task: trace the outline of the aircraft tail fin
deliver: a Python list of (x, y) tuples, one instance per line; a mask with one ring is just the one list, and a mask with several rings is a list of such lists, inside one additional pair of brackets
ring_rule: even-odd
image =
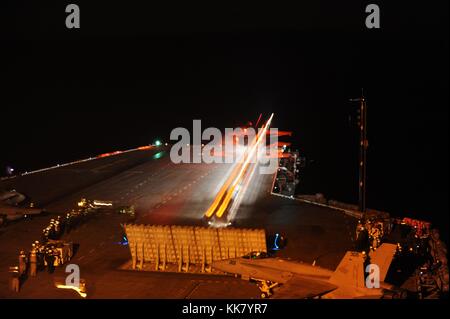
[(334, 272), (329, 281), (337, 286), (346, 286), (350, 285), (354, 286), (358, 288), (365, 288), (364, 263), (365, 258), (363, 254), (358, 252), (348, 251), (343, 258)]
[(375, 264), (379, 267), (380, 271), (379, 277), (381, 282), (384, 281), (388, 271), (397, 249), (397, 245), (387, 243), (383, 243), (378, 249), (374, 251), (369, 254), (371, 264)]

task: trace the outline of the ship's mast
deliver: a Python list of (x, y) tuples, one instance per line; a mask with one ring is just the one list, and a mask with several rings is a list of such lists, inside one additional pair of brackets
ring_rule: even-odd
[(358, 126), (360, 134), (359, 159), (359, 180), (358, 184), (359, 194), (358, 199), (359, 209), (365, 216), (366, 208), (366, 180), (367, 168), (366, 170), (367, 162), (367, 149), (368, 145), (367, 134), (367, 103), (362, 90), (360, 98), (355, 99), (351, 99), (351, 101), (355, 101), (360, 103), (359, 107)]

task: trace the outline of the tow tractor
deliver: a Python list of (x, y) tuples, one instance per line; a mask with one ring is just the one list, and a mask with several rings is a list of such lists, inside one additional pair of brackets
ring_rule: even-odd
[(270, 281), (259, 279), (252, 278), (251, 280), (257, 282), (257, 285), (261, 293), (260, 295), (262, 299), (268, 298), (273, 295), (273, 288), (277, 287), (280, 284), (278, 283), (274, 283)]

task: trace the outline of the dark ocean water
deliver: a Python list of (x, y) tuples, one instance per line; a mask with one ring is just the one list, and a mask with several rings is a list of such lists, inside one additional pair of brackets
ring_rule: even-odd
[[(417, 218), (432, 222), (448, 240), (449, 211), (448, 206), (448, 144), (446, 119), (427, 112), (410, 111), (407, 118), (391, 112), (389, 117), (385, 116), (388, 107), (371, 103), (372, 108), (369, 114), (368, 138), (369, 142), (367, 168), (367, 207), (389, 212), (392, 216)], [(358, 204), (358, 153), (359, 135), (352, 118), (347, 118), (342, 114), (332, 114), (328, 116), (312, 113), (304, 121), (300, 118), (286, 120), (287, 126), (296, 127), (292, 139), (294, 143), (293, 148), (299, 150), (301, 155), (307, 157), (307, 165), (302, 171), (297, 192), (304, 194), (323, 193), (326, 198), (354, 204)], [(309, 120), (322, 125), (308, 125)]]

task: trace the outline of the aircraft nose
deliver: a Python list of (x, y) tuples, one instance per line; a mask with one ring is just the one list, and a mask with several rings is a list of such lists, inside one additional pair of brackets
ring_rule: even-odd
[(232, 265), (233, 261), (232, 259), (228, 260), (223, 260), (213, 261), (212, 266), (212, 268), (220, 271), (227, 272), (231, 272)]
[(217, 270), (223, 270), (224, 266), (224, 261), (213, 261), (212, 265), (212, 269), (213, 268)]

